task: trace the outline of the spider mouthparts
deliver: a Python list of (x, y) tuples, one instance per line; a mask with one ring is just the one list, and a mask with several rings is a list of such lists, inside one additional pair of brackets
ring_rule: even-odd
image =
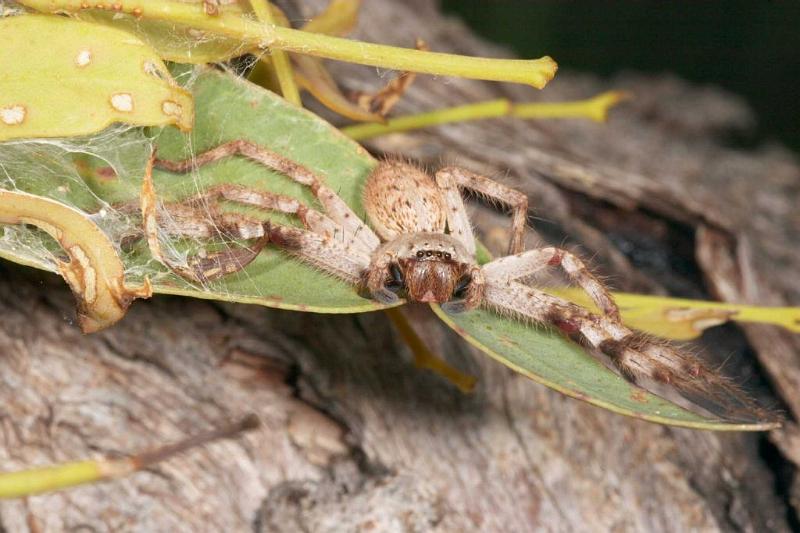
[(436, 297), (433, 292), (434, 291), (429, 290), (425, 292), (425, 294), (417, 301), (425, 303), (434, 303), (437, 301)]

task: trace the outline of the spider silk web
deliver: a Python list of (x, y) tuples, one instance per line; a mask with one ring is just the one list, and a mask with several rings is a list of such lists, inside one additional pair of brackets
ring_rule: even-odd
[[(79, 138), (29, 139), (0, 143), (0, 187), (6, 190), (24, 192), (52, 199), (80, 211), (100, 228), (115, 246), (125, 268), (125, 282), (137, 286), (147, 277), (163, 292), (245, 301), (297, 308), (306, 305), (339, 308), (348, 313), (372, 309), (376, 305), (358, 297), (351, 287), (294, 260), (288, 266), (284, 253), (270, 247), (259, 253), (254, 264), (217, 279), (176, 279), (176, 273), (153, 257), (144, 234), (140, 198), (143, 177), (152, 151), (158, 147), (157, 157), (173, 161), (191, 159), (195, 162), (189, 172), (177, 174), (157, 169), (153, 173), (157, 198), (158, 239), (162, 256), (170, 266), (187, 267), (193, 259), (242, 250), (254, 244), (255, 239), (233, 234), (215, 225), (220, 210), (258, 222), (271, 219), (284, 224), (300, 225), (294, 216), (207, 198), (208, 190), (221, 184), (231, 184), (295, 197), (312, 207), (321, 208), (308, 189), (237, 154), (213, 164), (222, 174), (207, 172), (196, 163), (197, 154), (233, 139), (251, 139), (250, 133), (255, 132), (257, 142), (318, 172), (350, 205), (360, 205), (360, 183), (374, 162), (357, 146), (308, 113), (297, 111), (269, 93), (250, 84), (234, 83), (242, 78), (233, 72), (180, 66), (172, 71), (180, 85), (192, 90), (203, 77), (208, 95), (209, 73), (216, 73), (231, 95), (229, 99), (224, 92), (206, 98), (196, 97), (196, 114), (203, 114), (191, 135), (181, 134), (175, 127), (141, 128), (116, 124), (97, 134)], [(58, 261), (67, 258), (57, 243), (43, 231), (31, 225), (0, 225), (0, 257), (56, 273)], [(175, 204), (191, 202), (194, 214), (188, 222)], [(196, 236), (186, 233), (185, 227), (202, 226), (210, 236)], [(285, 294), (291, 280), (301, 279), (300, 290)], [(258, 100), (268, 109), (257, 111), (251, 107)], [(202, 146), (195, 146), (194, 137), (202, 138)], [(235, 260), (227, 265), (236, 267)]]
[[(171, 274), (144, 249), (148, 246), (143, 232), (139, 196), (148, 160), (155, 147), (161, 128), (145, 128), (116, 124), (96, 134), (82, 137), (16, 140), (0, 143), (0, 187), (5, 190), (32, 194), (54, 200), (79, 211), (100, 228), (113, 244), (124, 264), (126, 282), (138, 284), (147, 276), (155, 283)], [(66, 259), (65, 253), (50, 235), (31, 224), (6, 225), (0, 225), (0, 255), (9, 260), (53, 272), (58, 272), (57, 263)], [(211, 243), (172, 237), (176, 232), (169, 226), (177, 224), (163, 202), (158, 201), (159, 237), (163, 253), (177, 264), (186, 264), (189, 256), (210, 245), (217, 247), (234, 246), (232, 242), (219, 239)], [(178, 179), (193, 182), (187, 187), (201, 193), (203, 188), (191, 171)], [(192, 86), (194, 73), (182, 74), (181, 84), (188, 87)], [(189, 136), (185, 136), (186, 151), (194, 153)]]

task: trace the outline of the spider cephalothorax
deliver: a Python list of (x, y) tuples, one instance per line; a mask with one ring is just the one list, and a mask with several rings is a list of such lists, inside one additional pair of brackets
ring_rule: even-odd
[[(227, 143), (184, 162), (161, 161), (159, 165), (173, 171), (181, 171), (238, 153), (270, 167), (311, 189), (321, 205), (323, 213), (285, 196), (231, 186), (215, 189), (204, 197), (205, 202), (222, 199), (297, 215), (305, 228), (272, 224), (252, 224), (245, 220), (226, 218), (212, 221), (235, 236), (258, 239), (259, 245), (236, 257), (239, 265), (246, 263), (268, 241), (316, 267), (355, 286), (366, 296), (388, 304), (403, 298), (413, 302), (439, 303), (451, 313), (480, 307), (527, 322), (549, 326), (607, 356), (627, 379), (649, 378), (670, 385), (689, 395), (710, 395), (715, 404), (730, 402), (749, 409), (749, 401), (738, 389), (683, 350), (642, 337), (625, 326), (607, 288), (586, 267), (580, 259), (566, 250), (550, 247), (522, 251), (528, 204), (528, 197), (493, 180), (458, 167), (443, 167), (432, 176), (409, 163), (395, 160), (380, 162), (365, 182), (363, 202), (369, 225), (360, 219), (344, 201), (311, 171), (280, 155), (246, 141)], [(483, 265), (477, 265), (475, 239), (462, 196), (463, 188), (512, 208), (511, 236), (508, 254)], [(598, 312), (588, 310), (524, 283), (525, 279), (546, 268), (559, 268), (591, 298)], [(225, 272), (225, 268), (214, 267), (213, 273)]]
[(364, 271), (362, 285), (370, 296), (385, 303), (395, 303), (399, 296), (413, 302), (433, 303), (468, 302), (466, 307), (473, 308), (479, 304), (480, 293), (476, 290), (480, 285), (480, 270), (473, 258), (459, 241), (451, 236), (443, 233), (421, 232), (401, 235), (382, 245), (372, 254), (370, 266)]

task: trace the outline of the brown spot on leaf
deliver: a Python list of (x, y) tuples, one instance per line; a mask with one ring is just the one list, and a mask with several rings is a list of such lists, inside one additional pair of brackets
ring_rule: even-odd
[(96, 176), (101, 180), (106, 181), (111, 181), (115, 180), (118, 176), (114, 168), (109, 166), (104, 166), (102, 167), (98, 167), (95, 171)]
[(648, 399), (647, 398), (647, 394), (644, 390), (637, 388), (632, 388), (630, 398), (634, 401), (641, 403), (647, 403)]

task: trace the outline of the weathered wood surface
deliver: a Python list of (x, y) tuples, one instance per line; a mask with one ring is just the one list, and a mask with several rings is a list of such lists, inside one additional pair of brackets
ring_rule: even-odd
[[(786, 531), (790, 527), (793, 462), (799, 463), (796, 426), (772, 435), (720, 434), (666, 428), (614, 415), (547, 390), (489, 360), (434, 322), (426, 323), (436, 348), (459, 367), (481, 378), (476, 394), (465, 396), (440, 379), (414, 368), (408, 352), (384, 315), (321, 316), (166, 297), (136, 303), (124, 321), (110, 331), (83, 337), (73, 323), (73, 299), (60, 281), (3, 264), (0, 276), (0, 459), (4, 469), (142, 449), (179, 438), (220, 420), (255, 410), (265, 427), (240, 439), (213, 444), (128, 479), (0, 504), (0, 531), (114, 530), (151, 531), (480, 531), (577, 530), (656, 531), (707, 530)], [(607, 83), (563, 71), (547, 92), (464, 80), (420, 79), (400, 108), (403, 113), (507, 95), (518, 100), (581, 98), (612, 86), (635, 91), (637, 99), (614, 112), (608, 124), (498, 120), (442, 127), (423, 133), (388, 137), (369, 145), (373, 150), (405, 154), (433, 166), (445, 160), (497, 175), (508, 171), (506, 182), (530, 194), (540, 236), (579, 244), (620, 289), (703, 296), (705, 290), (730, 301), (799, 304), (800, 170), (795, 159), (776, 145), (745, 153), (723, 146), (722, 134), (748, 125), (751, 115), (740, 102), (713, 89), (695, 87), (674, 78), (621, 77)], [(724, 329), (706, 343), (710, 357), (739, 356), (737, 370), (766, 378), (792, 418), (800, 411), (798, 337), (765, 326)], [(374, 0), (365, 3), (358, 37), (407, 46), (420, 35), (437, 51), (508, 55), (475, 38), (459, 23), (442, 19), (431, 2)], [(353, 89), (376, 85), (374, 68), (337, 67), (343, 83)], [(290, 15), (307, 18), (317, 8), (310, 2)], [(481, 216), (490, 228), (495, 217)]]

